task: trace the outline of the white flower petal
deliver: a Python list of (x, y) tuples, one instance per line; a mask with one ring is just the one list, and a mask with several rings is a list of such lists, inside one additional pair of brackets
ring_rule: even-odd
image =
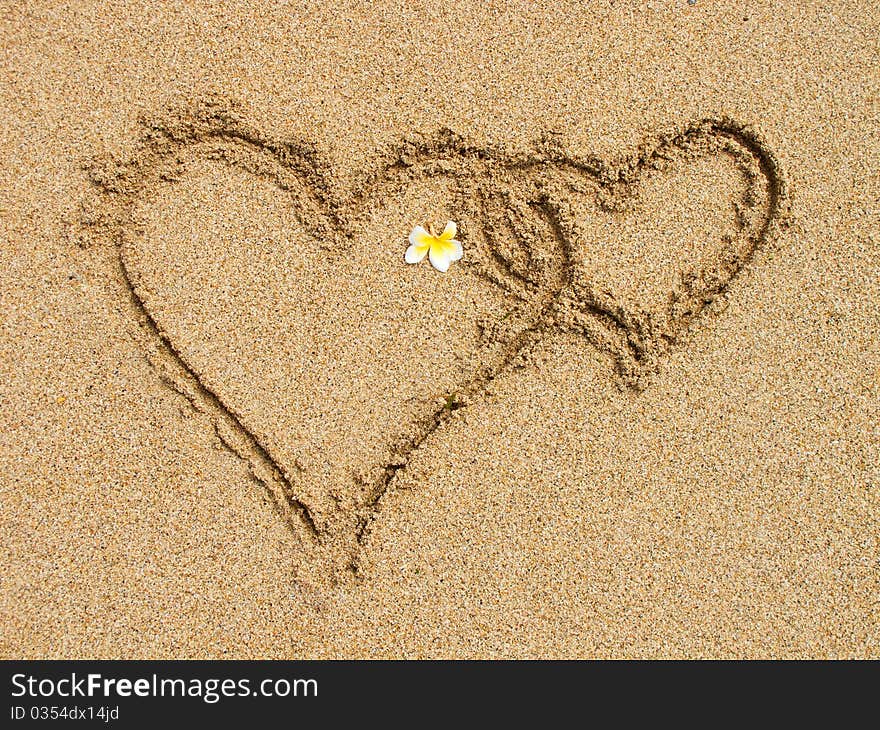
[(429, 259), (434, 268), (442, 272), (447, 272), (452, 260), (451, 256), (453, 249), (448, 246), (435, 246), (430, 247)]
[(460, 242), (454, 239), (451, 240), (447, 243), (452, 246), (452, 251), (450, 255), (451, 261), (456, 261), (460, 260), (463, 256), (463, 248)]
[(428, 247), (422, 247), (415, 245), (411, 245), (406, 249), (405, 258), (406, 263), (414, 264), (422, 261), (428, 252)]
[(449, 221), (441, 234), (439, 238), (442, 240), (446, 241), (450, 240), (454, 238), (457, 232), (457, 224), (453, 221)]
[(409, 236), (409, 242), (414, 246), (427, 249), (435, 239), (425, 228), (419, 225), (415, 227)]

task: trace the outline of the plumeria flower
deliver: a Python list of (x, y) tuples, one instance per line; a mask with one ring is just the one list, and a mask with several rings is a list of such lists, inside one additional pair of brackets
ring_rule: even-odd
[(436, 235), (430, 225), (428, 230), (421, 226), (416, 226), (409, 236), (410, 245), (405, 253), (405, 261), (412, 264), (421, 262), (427, 254), (433, 267), (442, 272), (446, 272), (452, 262), (460, 260), (464, 254), (461, 243), (454, 238), (457, 232), (457, 226), (455, 222), (449, 220), (440, 236)]

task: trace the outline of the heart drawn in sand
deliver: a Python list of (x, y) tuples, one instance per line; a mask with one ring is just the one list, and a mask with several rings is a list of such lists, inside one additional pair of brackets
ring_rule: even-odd
[[(479, 147), (449, 132), (399, 144), (344, 191), (322, 156), (308, 143), (275, 141), (249, 126), (227, 106), (212, 102), (146, 124), (146, 133), (131, 161), (91, 168), (100, 199), (100, 215), (91, 217), (112, 234), (113, 248), (152, 359), (161, 375), (213, 418), (221, 438), (250, 465), (293, 530), (333, 559), (350, 563), (388, 491), (414, 451), (459, 408), (480, 395), (488, 383), (555, 328), (573, 329), (611, 357), (621, 383), (638, 388), (678, 336), (731, 283), (759, 245), (776, 235), (787, 214), (786, 188), (775, 157), (755, 133), (730, 120), (703, 120), (645, 143), (635, 154), (611, 163), (575, 156), (553, 135), (518, 153)], [(403, 262), (407, 234), (415, 223), (442, 223), (457, 220), (466, 256), (445, 275)]]

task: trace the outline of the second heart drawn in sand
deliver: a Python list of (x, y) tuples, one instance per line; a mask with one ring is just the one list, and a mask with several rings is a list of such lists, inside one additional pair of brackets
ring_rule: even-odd
[[(144, 123), (145, 133), (130, 159), (94, 164), (89, 170), (99, 198), (88, 215), (90, 225), (108, 235), (153, 363), (163, 378), (212, 418), (222, 441), (245, 460), (295, 534), (330, 563), (352, 565), (371, 524), (414, 450), (553, 329), (574, 330), (610, 358), (622, 386), (640, 388), (676, 339), (728, 287), (758, 248), (778, 234), (788, 215), (787, 189), (774, 154), (754, 132), (730, 119), (704, 119), (644, 143), (633, 155), (613, 162), (576, 156), (553, 134), (520, 153), (476, 145), (450, 132), (405, 141), (382, 154), (373, 167), (344, 190), (323, 156), (307, 141), (278, 141), (249, 126), (229, 105), (212, 100)], [(456, 219), (466, 256), (446, 274), (402, 263), (406, 235), (415, 223), (443, 224)]]

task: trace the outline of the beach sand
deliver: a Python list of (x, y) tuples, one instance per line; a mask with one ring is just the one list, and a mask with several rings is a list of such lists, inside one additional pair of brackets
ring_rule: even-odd
[[(880, 657), (880, 56), (880, 11), (860, 3), (801, 2), (743, 8), (742, 3), (474, 3), (217, 3), (47, 3), (3, 9), (0, 133), (0, 475), (3, 559), (0, 643), (3, 658), (421, 658)], [(412, 227), (456, 221), (465, 256), (445, 273), (403, 259)]]

